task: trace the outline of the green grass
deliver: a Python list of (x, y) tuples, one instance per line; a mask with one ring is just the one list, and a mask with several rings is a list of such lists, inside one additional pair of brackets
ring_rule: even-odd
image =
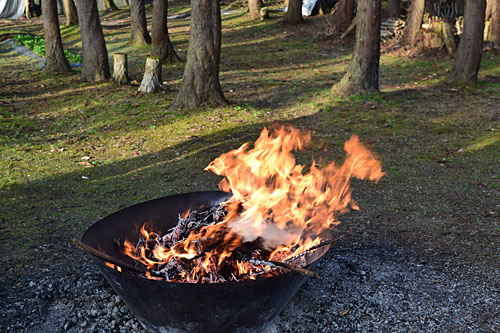
[[(381, 93), (340, 98), (332, 95), (331, 88), (344, 75), (350, 59), (350, 46), (336, 44), (321, 35), (326, 26), (322, 18), (311, 18), (299, 27), (283, 25), (278, 18), (282, 13), (272, 11), (272, 20), (251, 20), (241, 11), (222, 17), (223, 28), (220, 78), (223, 90), (231, 105), (226, 107), (173, 111), (168, 108), (174, 99), (182, 77), (184, 63), (164, 66), (165, 91), (156, 95), (136, 96), (137, 85), (116, 87), (111, 82), (87, 83), (80, 81), (78, 72), (63, 76), (42, 72), (32, 60), (16, 54), (5, 44), (0, 44), (0, 194), (0, 238), (5, 248), (2, 265), (7, 270), (21, 262), (20, 269), (63, 259), (71, 238), (79, 237), (93, 222), (123, 207), (160, 196), (183, 192), (215, 189), (219, 178), (202, 170), (218, 155), (256, 138), (264, 126), (285, 122), (314, 131), (313, 141), (309, 151), (298, 156), (300, 162), (309, 157), (342, 160), (342, 143), (355, 133), (380, 155), (387, 175), (378, 185), (355, 183), (354, 195), (363, 209), (344, 218), (349, 226), (361, 228), (377, 239), (390, 239), (422, 252), (432, 249), (439, 254), (452, 247), (471, 260), (487, 255), (489, 262), (498, 262), (495, 246), (485, 246), (485, 240), (498, 238), (499, 190), (498, 154), (500, 150), (498, 104), (500, 93), (500, 56), (484, 54), (477, 89), (456, 89), (443, 83), (453, 63), (447, 58), (410, 59), (390, 54), (382, 54), (380, 69)], [(139, 83), (150, 46), (136, 47), (129, 44), (128, 10), (103, 15), (109, 59), (115, 51), (128, 53), (131, 78)], [(189, 20), (169, 21), (169, 31), (174, 45), (184, 59), (187, 53)], [(76, 54), (82, 53), (78, 27), (60, 27), (65, 48)], [(35, 19), (18, 25), (0, 24), (0, 34), (11, 32), (40, 33), (41, 20)], [(168, 6), (170, 14), (189, 11), (187, 1), (175, 1)], [(58, 250), (47, 255), (40, 247), (48, 243)], [(455, 238), (442, 236), (443, 229)]]

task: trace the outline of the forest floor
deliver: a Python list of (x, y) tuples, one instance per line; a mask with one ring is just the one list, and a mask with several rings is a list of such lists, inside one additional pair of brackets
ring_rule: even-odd
[[(130, 86), (115, 86), (112, 82), (88, 83), (80, 81), (78, 70), (68, 75), (54, 75), (43, 72), (35, 61), (17, 53), (7, 44), (0, 41), (0, 272), (0, 326), (3, 331), (49, 331), (81, 327), (64, 317), (67, 310), (79, 319), (78, 306), (91, 306), (83, 300), (72, 306), (54, 301), (66, 292), (64, 281), (78, 281), (79, 285), (109, 292), (102, 277), (95, 274), (88, 258), (71, 244), (95, 221), (132, 204), (171, 194), (216, 189), (220, 178), (203, 170), (216, 156), (257, 138), (262, 128), (279, 122), (314, 131), (311, 147), (297, 159), (306, 164), (310, 156), (332, 160), (343, 160), (343, 143), (354, 133), (380, 156), (386, 176), (377, 184), (354, 181), (352, 194), (362, 209), (340, 217), (339, 232), (350, 231), (327, 257), (334, 262), (338, 256), (358, 266), (378, 264), (372, 290), (359, 289), (368, 267), (353, 274), (342, 273), (342, 266), (329, 266), (324, 258), (318, 271), (332, 279), (356, 277), (356, 295), (362, 298), (383, 284), (395, 299), (401, 300), (393, 287), (408, 288), (398, 277), (383, 281), (400, 270), (415, 289), (441, 282), (458, 294), (472, 297), (462, 302), (464, 312), (470, 302), (484, 317), (471, 315), (468, 326), (443, 326), (427, 320), (386, 327), (420, 330), (469, 328), (494, 331), (500, 328), (500, 151), (500, 55), (484, 53), (477, 88), (458, 88), (445, 84), (454, 59), (444, 56), (410, 58), (382, 53), (380, 64), (380, 93), (339, 98), (332, 95), (331, 88), (347, 70), (352, 44), (336, 42), (325, 34), (327, 23), (323, 17), (306, 18), (304, 25), (290, 26), (281, 23), (282, 12), (271, 11), (271, 20), (259, 21), (249, 19), (243, 10), (234, 7), (223, 19), (220, 83), (231, 106), (180, 111), (168, 110), (178, 90), (184, 62), (163, 67), (164, 92), (140, 97), (136, 93), (150, 46), (129, 46), (128, 11), (106, 12), (101, 16), (110, 59), (115, 52), (128, 52), (130, 76), (135, 82)], [(300, 324), (321, 331), (347, 328), (358, 331), (370, 328), (359, 321), (370, 313), (361, 303), (344, 303), (331, 311), (329, 321), (308, 317), (307, 305), (319, 301), (311, 297), (334, 287), (310, 281), (283, 313), (280, 331), (300, 331)], [(172, 43), (184, 60), (188, 47), (189, 17), (168, 22)], [(42, 35), (41, 18), (20, 21), (0, 20), (0, 37), (8, 33), (27, 32)], [(82, 53), (78, 27), (61, 27), (65, 47), (74, 53)], [(432, 317), (447, 304), (425, 310), (415, 308), (416, 295), (409, 308), (422, 318)], [(377, 319), (382, 321), (405, 305), (396, 302), (392, 308), (380, 307)], [(169, 14), (186, 13), (189, 9), (187, 1), (173, 1)], [(346, 300), (352, 290), (337, 285), (338, 299)], [(481, 301), (473, 298), (475, 287), (459, 289), (475, 282)], [(135, 330), (136, 321), (126, 313), (129, 330)], [(324, 303), (317, 303), (318, 311), (326, 309)], [(76, 290), (71, 297), (87, 295)], [(97, 324), (96, 331), (109, 329)], [(492, 289), (488, 297), (479, 293)], [(151, 24), (151, 10), (148, 6), (148, 20)], [(441, 324), (450, 319), (444, 313)], [(55, 287), (59, 294), (50, 296)]]

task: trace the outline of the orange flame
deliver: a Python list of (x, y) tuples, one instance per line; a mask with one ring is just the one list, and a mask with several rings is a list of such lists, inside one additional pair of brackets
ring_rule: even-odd
[[(161, 263), (167, 263), (174, 258), (190, 259), (195, 261), (191, 272), (182, 272), (176, 279), (185, 282), (212, 282), (207, 276), (217, 271), (234, 250), (245, 241), (252, 241), (259, 237), (263, 240), (266, 247), (272, 251), (269, 260), (287, 260), (321, 242), (319, 235), (322, 231), (338, 224), (334, 215), (344, 213), (350, 209), (360, 209), (351, 197), (350, 181), (352, 177), (377, 181), (384, 175), (377, 157), (360, 143), (357, 136), (352, 136), (345, 144), (346, 158), (343, 164), (339, 166), (332, 162), (322, 168), (318, 168), (313, 160), (308, 172), (304, 165), (297, 164), (291, 151), (303, 149), (311, 140), (310, 134), (291, 127), (282, 127), (272, 132), (264, 128), (252, 149), (248, 143), (215, 159), (206, 169), (224, 177), (220, 183), (219, 188), (232, 194), (225, 204), (229, 212), (223, 222), (204, 227), (197, 232), (193, 232), (184, 240), (169, 248), (156, 244), (151, 250), (154, 258), (146, 256), (146, 247), (142, 246), (138, 249), (128, 241), (125, 242), (125, 253), (144, 264), (150, 269)], [(235, 271), (240, 275), (245, 275), (252, 271), (252, 265), (238, 261), (235, 265)], [(153, 234), (145, 230), (145, 224), (141, 229), (141, 233), (147, 245)], [(201, 253), (204, 247), (199, 244), (208, 243), (215, 245), (209, 253)], [(181, 216), (187, 218), (189, 211)]]

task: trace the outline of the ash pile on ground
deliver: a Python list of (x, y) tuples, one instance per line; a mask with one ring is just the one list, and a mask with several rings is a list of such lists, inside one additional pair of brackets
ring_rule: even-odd
[[(420, 256), (378, 244), (361, 244), (345, 239), (335, 245), (319, 262), (313, 270), (322, 276), (322, 280), (308, 279), (280, 316), (277, 332), (387, 331), (396, 332), (421, 331), (432, 332), (457, 331), (500, 332), (500, 281), (497, 272), (489, 272), (488, 277), (482, 277), (471, 267), (451, 267), (446, 264), (437, 266), (429, 263)], [(67, 267), (67, 273), (34, 273), (15, 280), (4, 280), (0, 286), (0, 327), (2, 332), (145, 332), (97, 270), (96, 266), (88, 259)]]

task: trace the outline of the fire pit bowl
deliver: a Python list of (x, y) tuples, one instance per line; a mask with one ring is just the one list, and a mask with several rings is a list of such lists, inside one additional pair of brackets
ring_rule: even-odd
[[(169, 282), (149, 279), (125, 271), (121, 272), (107, 266), (103, 260), (91, 255), (107, 280), (148, 332), (262, 332), (272, 330), (276, 318), (304, 282), (307, 276), (291, 271), (276, 276), (247, 281), (205, 284)], [(83, 235), (82, 242), (111, 256), (133, 265), (133, 260), (122, 253), (121, 243), (127, 238), (133, 242), (138, 240), (140, 227), (147, 221), (156, 229), (164, 233), (178, 222), (178, 214), (189, 209), (198, 209), (215, 205), (228, 197), (227, 193), (217, 191), (182, 194), (160, 198), (126, 208), (100, 220), (90, 227)], [(305, 257), (308, 268), (328, 250), (329, 246), (323, 246)], [(324, 238), (329, 239), (332, 235), (328, 232)]]

